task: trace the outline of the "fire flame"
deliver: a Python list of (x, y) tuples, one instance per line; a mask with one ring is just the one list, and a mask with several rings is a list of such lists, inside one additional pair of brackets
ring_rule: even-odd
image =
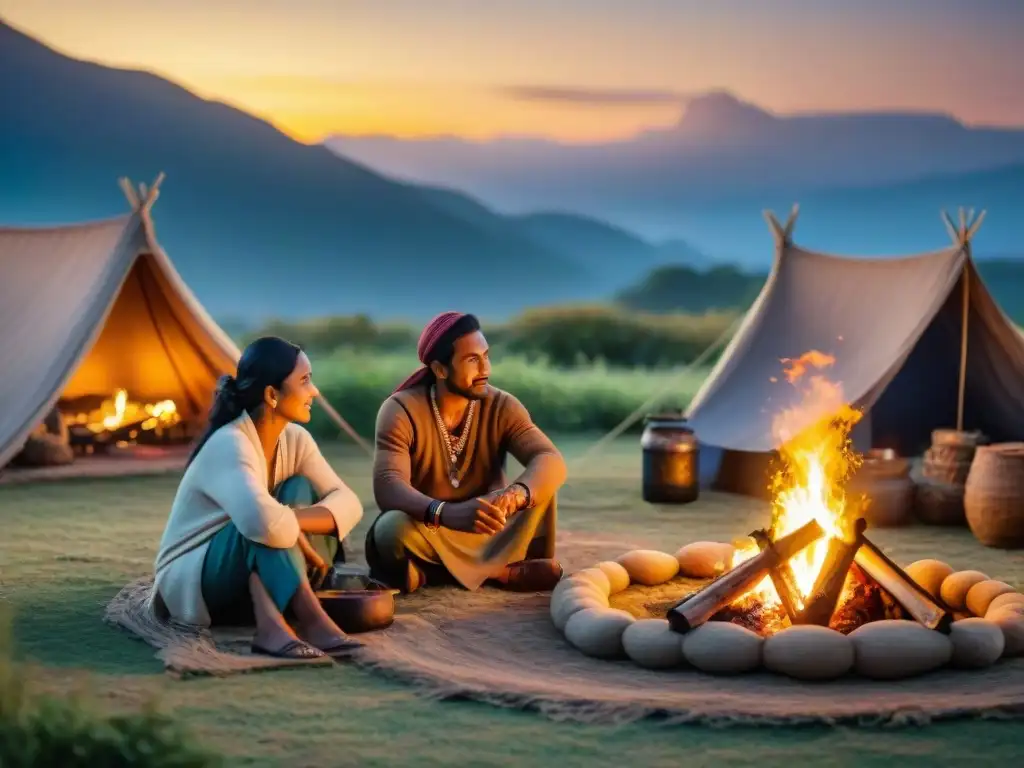
[[(772, 517), (769, 535), (773, 541), (792, 532), (815, 519), (827, 534), (789, 560), (801, 603), (810, 595), (823, 565), (832, 538), (848, 540), (851, 536), (853, 519), (844, 490), (846, 480), (861, 460), (853, 451), (849, 433), (863, 415), (845, 402), (841, 385), (830, 381), (818, 371), (834, 364), (836, 358), (813, 349), (795, 360), (784, 359), (786, 381), (803, 390), (803, 399), (799, 405), (781, 412), (773, 419), (773, 433), (780, 446), (781, 466), (772, 480)], [(779, 605), (780, 599), (769, 577), (765, 577), (742, 601), (753, 598), (768, 606)], [(738, 545), (733, 566), (755, 556), (760, 550), (751, 538)]]
[(126, 389), (118, 388), (112, 399), (103, 401), (98, 409), (88, 413), (80, 413), (70, 418), (70, 423), (84, 425), (95, 434), (113, 431), (125, 426), (132, 426), (144, 431), (170, 427), (180, 422), (180, 415), (173, 400), (165, 400), (153, 403), (140, 403), (130, 400)]

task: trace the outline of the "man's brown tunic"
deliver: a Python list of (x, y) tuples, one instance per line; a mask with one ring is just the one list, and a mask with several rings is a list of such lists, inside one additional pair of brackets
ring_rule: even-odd
[[(515, 396), (491, 386), (477, 406), (459, 468), (459, 488), (452, 486), (442, 438), (433, 413), (428, 386), (421, 384), (388, 397), (378, 413), (373, 481), (375, 500), (381, 512), (367, 536), (367, 559), (388, 568), (410, 555), (445, 568), (464, 586), (473, 590), (502, 571), (507, 564), (532, 556), (553, 557), (556, 514), (555, 495), (567, 476), (563, 458), (549, 438), (534, 424), (525, 408)], [(430, 498), (455, 503), (506, 487), (505, 464), (509, 454), (525, 467), (516, 481), (527, 485), (533, 505), (510, 517), (504, 530), (494, 535), (461, 532), (443, 528), (431, 532), (420, 521)], [(422, 508), (408, 509), (410, 488), (427, 496)]]

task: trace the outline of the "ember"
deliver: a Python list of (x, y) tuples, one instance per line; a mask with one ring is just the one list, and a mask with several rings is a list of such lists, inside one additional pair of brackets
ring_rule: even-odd
[(135, 441), (145, 433), (158, 437), (181, 423), (181, 417), (173, 400), (164, 400), (152, 403), (140, 403), (130, 399), (126, 390), (122, 388), (117, 390), (111, 398), (104, 399), (95, 407), (85, 406), (86, 410), (80, 405), (76, 413), (70, 413), (65, 417), (75, 443), (101, 445), (107, 443), (127, 443)]
[(97, 409), (87, 413), (79, 413), (69, 417), (69, 424), (85, 425), (92, 433), (111, 432), (127, 425), (137, 426), (139, 430), (150, 430), (160, 427), (170, 427), (181, 421), (173, 400), (165, 400), (155, 403), (142, 404), (129, 400), (126, 389), (118, 389), (112, 399), (103, 401)]
[(829, 627), (843, 634), (848, 634), (864, 624), (874, 621), (890, 619), (905, 619), (909, 618), (905, 611), (872, 579), (854, 563), (850, 567), (846, 592), (846, 602), (833, 614), (829, 623)]

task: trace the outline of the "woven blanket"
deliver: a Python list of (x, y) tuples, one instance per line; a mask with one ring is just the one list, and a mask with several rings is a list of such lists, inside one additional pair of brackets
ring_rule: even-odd
[[(386, 630), (355, 636), (365, 644), (351, 660), (416, 685), (425, 695), (437, 698), (469, 698), (501, 706), (534, 710), (556, 719), (584, 722), (626, 722), (654, 716), (672, 721), (723, 724), (795, 724), (800, 723), (903, 724), (958, 717), (1016, 717), (1024, 715), (1024, 659), (1004, 660), (985, 670), (944, 669), (909, 680), (882, 682), (853, 677), (823, 683), (805, 683), (764, 672), (733, 677), (710, 676), (691, 669), (656, 671), (642, 669), (628, 661), (605, 661), (585, 657), (566, 642), (550, 621), (547, 594), (518, 594), (487, 588), (472, 592), (454, 588), (428, 588), (398, 599), (395, 623)], [(143, 606), (152, 582), (144, 580), (126, 586), (109, 604), (106, 618), (155, 646), (170, 673), (178, 675), (224, 675), (296, 664), (247, 654), (251, 629), (197, 633), (192, 629), (155, 623)], [(622, 538), (606, 539), (568, 533), (558, 549), (568, 572), (624, 552)], [(649, 601), (639, 594), (634, 601), (639, 607)]]

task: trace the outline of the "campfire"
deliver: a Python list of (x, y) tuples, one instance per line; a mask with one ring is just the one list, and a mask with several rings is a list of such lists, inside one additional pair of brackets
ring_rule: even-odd
[(121, 445), (139, 441), (159, 441), (169, 435), (182, 421), (174, 401), (169, 399), (151, 403), (142, 403), (132, 400), (125, 389), (119, 387), (111, 397), (102, 399), (97, 406), (66, 415), (68, 426), (74, 436), (73, 442), (91, 445), (117, 444)]
[(868, 539), (861, 513), (867, 500), (848, 497), (844, 485), (861, 460), (852, 447), (849, 433), (863, 415), (845, 402), (841, 385), (830, 381), (822, 372), (835, 362), (832, 357), (813, 350), (797, 359), (784, 361), (787, 382), (804, 390), (801, 405), (781, 412), (773, 422), (773, 432), (780, 446), (780, 466), (772, 481), (772, 513), (770, 526), (738, 543), (730, 570), (694, 594), (689, 595), (670, 609), (667, 617), (673, 630), (685, 633), (708, 621), (732, 621), (765, 637), (794, 624), (824, 625), (846, 634), (871, 621), (886, 619), (912, 619), (931, 629), (947, 631), (954, 617)]

